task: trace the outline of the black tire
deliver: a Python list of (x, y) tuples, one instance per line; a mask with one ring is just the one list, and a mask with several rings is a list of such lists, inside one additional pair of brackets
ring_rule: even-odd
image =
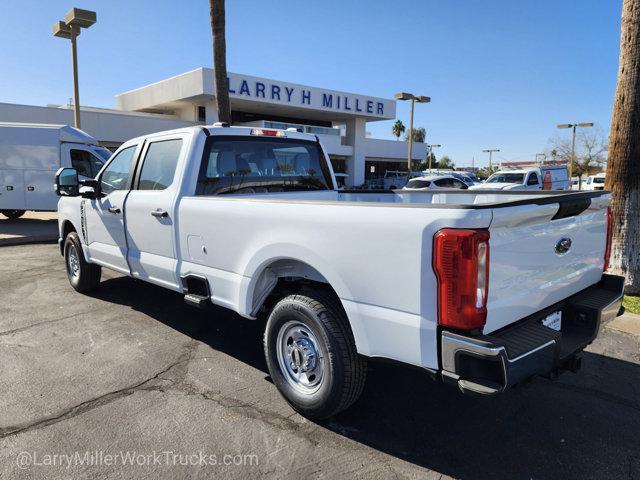
[[(65, 239), (64, 248), (64, 256), (66, 269), (68, 278), (71, 285), (76, 291), (83, 293), (89, 292), (97, 287), (100, 282), (101, 274), (101, 267), (97, 265), (86, 262), (79, 237), (76, 232), (70, 232)], [(75, 254), (75, 260), (70, 259)]]
[[(300, 414), (310, 419), (319, 420), (330, 417), (348, 408), (358, 399), (364, 387), (366, 376), (366, 361), (357, 354), (355, 343), (347, 318), (337, 298), (330, 293), (320, 289), (304, 288), (298, 293), (286, 296), (274, 306), (268, 318), (264, 336), (264, 347), (266, 360), (271, 377), (278, 390), (292, 407)], [(318, 342), (318, 361), (322, 362), (321, 379), (314, 391), (296, 383), (278, 358), (278, 349), (282, 358), (287, 358), (291, 360), (288, 364), (292, 366), (303, 358), (299, 353), (286, 357), (280, 345), (286, 342), (286, 333), (280, 338), (280, 333), (289, 331), (287, 326), (298, 322), (308, 329), (307, 337)], [(313, 374), (307, 378), (314, 378)]]
[(23, 216), (26, 212), (25, 210), (0, 210), (0, 213), (9, 219), (14, 220), (19, 218)]

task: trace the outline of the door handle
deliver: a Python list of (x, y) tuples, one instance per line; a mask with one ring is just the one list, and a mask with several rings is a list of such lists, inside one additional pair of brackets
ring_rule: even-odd
[(115, 206), (108, 208), (108, 211), (111, 213), (115, 214), (119, 214), (121, 213), (121, 209)]
[(35, 189), (36, 188), (32, 186), (28, 186), (27, 189), (29, 191), (34, 191)]
[(151, 212), (151, 215), (157, 218), (166, 218), (168, 217), (168, 213), (164, 210), (158, 209), (156, 210)]

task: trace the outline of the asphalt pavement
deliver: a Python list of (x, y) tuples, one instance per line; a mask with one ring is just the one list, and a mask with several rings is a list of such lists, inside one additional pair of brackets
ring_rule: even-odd
[(257, 478), (385, 478), (544, 479), (640, 479), (640, 337), (605, 325), (598, 340), (585, 352), (582, 372), (563, 374), (557, 382), (539, 379), (494, 399), (467, 397), (450, 387), (434, 382), (419, 370), (383, 363), (370, 363), (365, 393), (352, 408), (327, 422), (313, 423), (295, 414), (277, 392), (268, 375), (262, 353), (262, 326), (218, 307), (206, 313), (185, 305), (180, 295), (106, 271), (99, 289), (91, 295), (79, 295), (69, 286), (57, 245), (0, 246), (0, 385), (0, 478)]

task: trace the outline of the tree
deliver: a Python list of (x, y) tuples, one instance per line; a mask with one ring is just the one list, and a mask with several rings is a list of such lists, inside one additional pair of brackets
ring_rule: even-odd
[[(426, 131), (424, 127), (413, 128), (413, 142), (422, 143), (426, 142), (425, 141), (426, 135)], [(409, 131), (405, 136), (405, 140), (408, 141), (410, 137), (409, 136)]]
[[(585, 176), (602, 171), (603, 166), (606, 161), (606, 157), (608, 148), (606, 136), (600, 127), (586, 129), (580, 129), (576, 136), (575, 161), (573, 165), (573, 174), (579, 177), (580, 181), (584, 175)], [(565, 162), (568, 166), (571, 160), (572, 150), (572, 144), (571, 137), (567, 135), (557, 135), (549, 140), (549, 148), (545, 151), (547, 158), (550, 156), (553, 161)]]
[(605, 189), (612, 192), (613, 230), (613, 239), (610, 263), (610, 272), (626, 276), (626, 292), (632, 294), (640, 294), (640, 0), (624, 0), (622, 8), (620, 59), (611, 125), (609, 158), (606, 172)]
[(210, 8), (211, 26), (213, 38), (213, 57), (217, 108), (218, 112), (218, 118), (220, 122), (231, 123), (231, 116), (228, 86), (226, 62), (225, 18), (225, 0), (210, 0)]
[(478, 169), (476, 172), (476, 177), (479, 179), (486, 179), (494, 172), (488, 168), (488, 165), (487, 167), (483, 167)]
[(455, 165), (453, 161), (448, 156), (444, 156), (438, 161), (437, 165), (437, 169), (454, 169)]
[(404, 125), (401, 120), (396, 120), (392, 127), (392, 132), (395, 137), (396, 137), (398, 141), (403, 132), (404, 133), (406, 129)]

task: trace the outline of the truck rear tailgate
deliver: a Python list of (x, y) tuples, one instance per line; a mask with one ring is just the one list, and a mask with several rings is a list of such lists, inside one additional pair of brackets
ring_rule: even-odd
[(490, 228), (490, 250), (489, 295), (487, 305), (487, 319), (483, 333), (488, 334), (535, 313), (568, 297), (598, 282), (602, 277), (606, 244), (608, 194), (591, 198), (577, 194), (574, 198), (556, 203), (519, 205), (493, 209), (493, 216)]

